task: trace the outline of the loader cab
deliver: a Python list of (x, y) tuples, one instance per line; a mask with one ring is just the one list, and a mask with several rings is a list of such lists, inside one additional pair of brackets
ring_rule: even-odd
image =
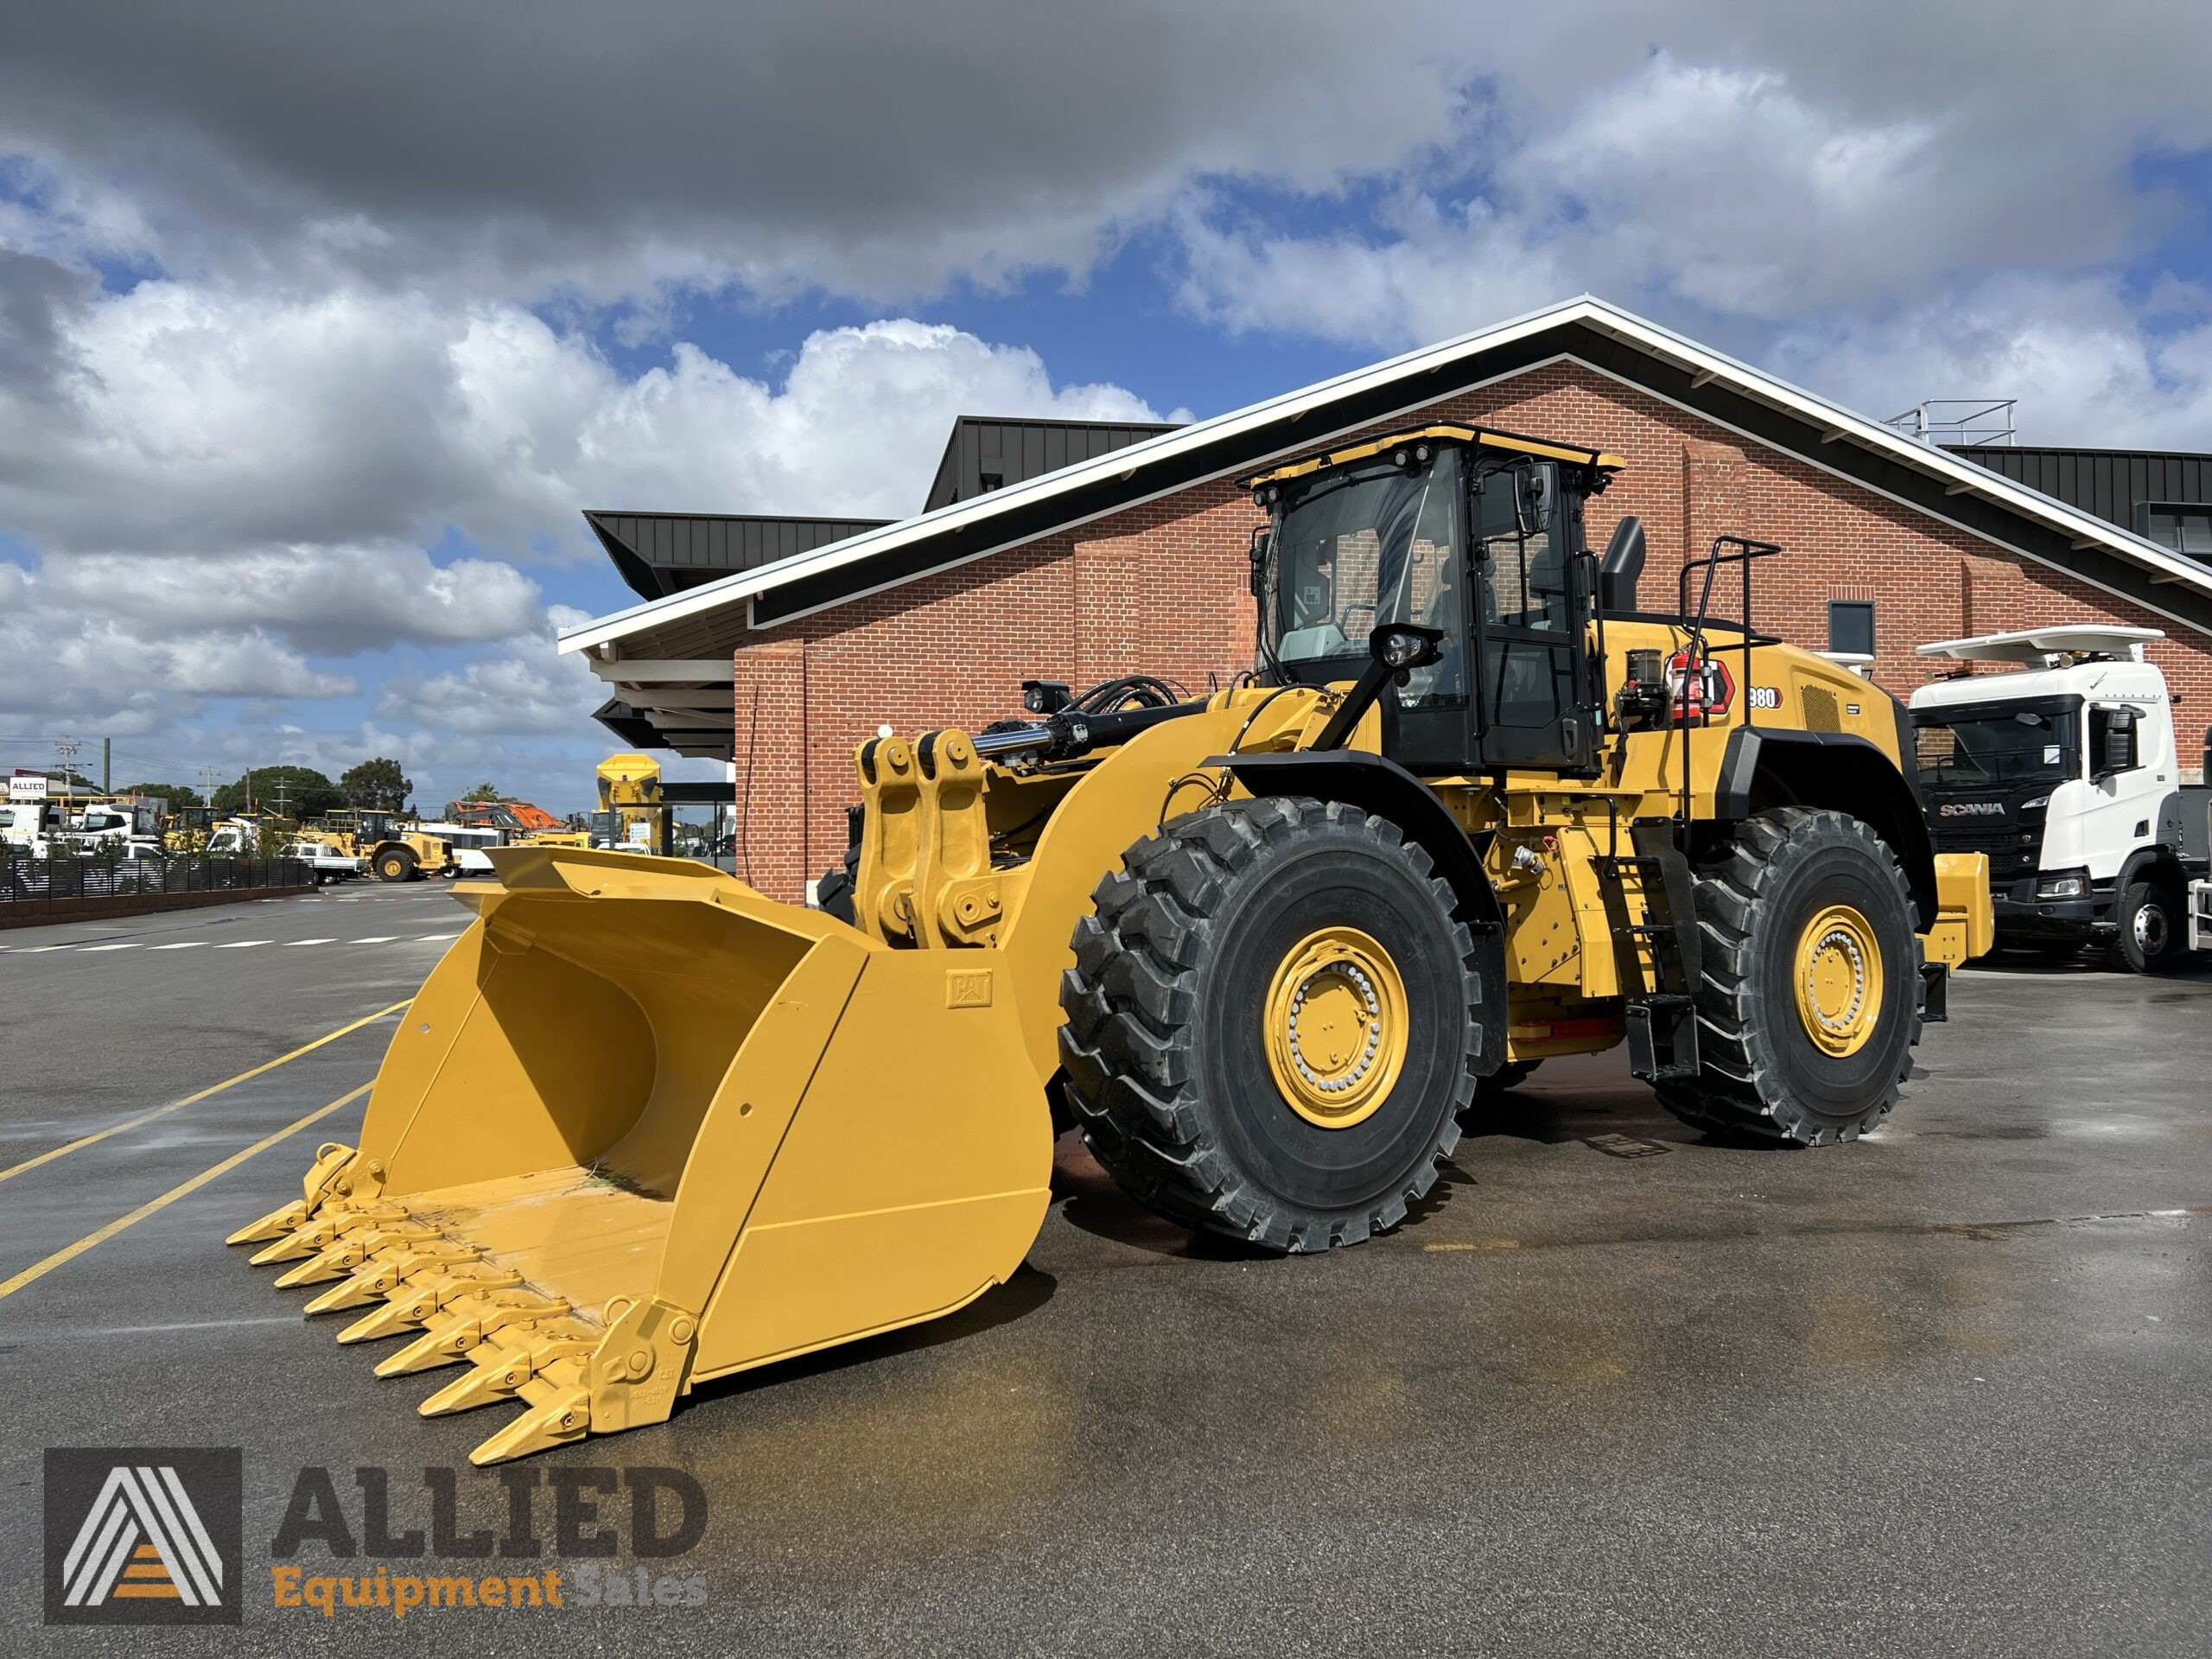
[(1437, 660), (1404, 673), (1383, 701), (1384, 751), (1414, 772), (1436, 776), (1520, 766), (1586, 772), (1594, 763), (1598, 689), (1587, 642), (1595, 580), (1582, 535), (1582, 504), (1621, 463), (1616, 456), (1473, 429), (1433, 427), (1300, 463), (1251, 480), (1271, 523), (1254, 541), (1254, 589), (1260, 606), (1263, 677), (1276, 683), (1329, 683), (1357, 679), (1368, 663), (1368, 639), (1378, 626), (1406, 622), (1444, 634)]

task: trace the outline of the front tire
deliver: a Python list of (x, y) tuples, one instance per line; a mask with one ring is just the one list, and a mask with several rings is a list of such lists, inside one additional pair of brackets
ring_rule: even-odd
[(1063, 976), (1060, 1046), (1070, 1104), (1094, 1154), (1132, 1197), (1174, 1219), (1284, 1252), (1320, 1251), (1394, 1228), (1427, 1190), (1459, 1139), (1458, 1115), (1471, 1103), (1482, 1043), (1481, 1007), (1504, 988), (1482, 985), (1471, 931), (1453, 916), (1455, 895), (1393, 824), (1342, 804), (1273, 798), (1230, 803), (1183, 817), (1131, 848), (1075, 932), (1076, 966)]
[(1892, 852), (1869, 825), (1839, 812), (1786, 806), (1744, 820), (1728, 843), (1697, 869), (1694, 896), (1702, 955), (1701, 982), (1695, 992), (1701, 1068), (1696, 1077), (1658, 1085), (1658, 1098), (1673, 1114), (1698, 1127), (1808, 1147), (1852, 1140), (1877, 1124), (1895, 1103), (1920, 1032), (1918, 956), (1910, 888)]
[(2170, 968), (2184, 951), (2187, 924), (2182, 896), (2171, 884), (2155, 880), (2139, 880), (2127, 884), (2114, 917), (2119, 930), (2108, 953), (2112, 965), (2136, 973), (2157, 973)]
[(374, 867), (379, 880), (388, 883), (403, 882), (415, 879), (417, 869), (416, 861), (412, 852), (404, 849), (389, 849), (378, 855)]

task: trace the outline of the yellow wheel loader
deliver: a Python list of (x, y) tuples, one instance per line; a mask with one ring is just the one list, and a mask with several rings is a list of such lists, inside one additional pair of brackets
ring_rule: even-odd
[[(700, 1382), (951, 1313), (1014, 1273), (1044, 1217), (1058, 1115), (1135, 1198), (1173, 1217), (1284, 1254), (1353, 1243), (1404, 1222), (1497, 1090), (1548, 1058), (1627, 1045), (1630, 1066), (1681, 1118), (1720, 1133), (1808, 1146), (1853, 1139), (1891, 1109), (1924, 1020), (1943, 1018), (1948, 970), (1991, 943), (1983, 859), (1930, 855), (1896, 702), (1874, 685), (1753, 627), (1750, 578), (1771, 545), (1726, 537), (1681, 574), (1670, 610), (1642, 608), (1643, 531), (1626, 519), (1601, 556), (1584, 544), (1584, 506), (1623, 463), (1604, 452), (1438, 425), (1344, 448), (1250, 480), (1268, 521), (1251, 542), (1259, 666), (1245, 683), (1195, 699), (1139, 675), (1084, 693), (1031, 681), (1025, 719), (861, 744), (853, 849), (813, 910), (776, 902), (706, 864), (548, 846), (492, 850), (495, 878), (457, 889), (476, 918), (425, 983), (391, 1044), (356, 1147), (324, 1147), (298, 1200), (232, 1235), (346, 1323), (340, 1342), (395, 1338), (379, 1374), (449, 1369), (426, 1414), (503, 1402), (523, 1408), (473, 1454), (480, 1464), (662, 1419)], [(1741, 614), (1717, 619), (1713, 594), (1735, 588)]]
[(327, 811), (320, 822), (321, 829), (378, 880), (390, 884), (454, 873), (457, 864), (451, 843), (439, 837), (423, 833), (394, 813), (382, 810), (346, 808)]

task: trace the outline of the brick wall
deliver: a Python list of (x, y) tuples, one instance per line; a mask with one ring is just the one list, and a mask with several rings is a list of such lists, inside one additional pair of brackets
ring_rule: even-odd
[[(1128, 671), (1158, 673), (1200, 691), (1251, 664), (1254, 626), (1245, 548), (1259, 517), (1244, 494), (1226, 482), (1205, 486), (764, 632), (735, 654), (735, 753), (741, 813), (740, 871), (773, 896), (791, 898), (843, 855), (854, 746), (884, 724), (907, 734), (1020, 714), (1020, 680), (1048, 677), (1083, 686)], [(1588, 509), (1588, 538), (1600, 547), (1622, 514), (1637, 513), (1647, 529), (1646, 604), (1670, 607), (1681, 564), (1724, 531), (1777, 541), (1789, 553), (1757, 568), (1754, 618), (1763, 628), (1813, 649), (1826, 645), (1827, 601), (1864, 598), (1877, 605), (1877, 680), (1903, 696), (1931, 675), (1912, 647), (1930, 639), (2084, 620), (2182, 629), (2089, 587), (1571, 363), (1539, 369), (1388, 423), (1393, 429), (1428, 418), (1477, 423), (1616, 450), (1630, 464)], [(2186, 763), (2212, 710), (2212, 643), (2193, 633), (2153, 644), (2149, 653), (2183, 701), (2178, 721)], [(1737, 593), (1715, 598), (1718, 614), (1735, 614)]]

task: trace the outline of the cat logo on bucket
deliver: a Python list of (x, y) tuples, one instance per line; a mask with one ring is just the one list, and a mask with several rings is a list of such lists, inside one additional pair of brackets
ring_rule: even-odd
[(242, 1453), (235, 1448), (57, 1448), (45, 1452), (45, 1621), (48, 1624), (237, 1624), (239, 1617)]

